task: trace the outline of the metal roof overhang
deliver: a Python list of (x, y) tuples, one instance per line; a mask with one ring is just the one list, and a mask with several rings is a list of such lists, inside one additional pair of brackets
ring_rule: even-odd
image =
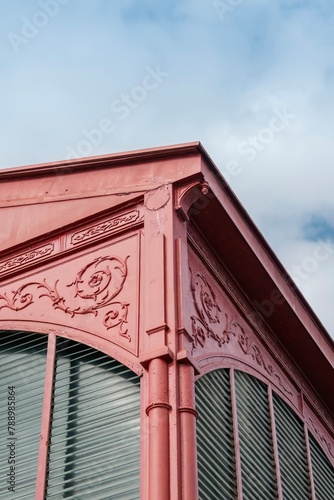
[[(252, 304), (257, 304), (269, 300), (277, 293), (284, 298), (265, 319), (266, 324), (314, 388), (329, 410), (334, 414), (334, 392), (330, 387), (334, 379), (334, 342), (319, 320), (239, 201), (199, 142), (190, 143), (75, 160), (64, 161), (20, 168), (13, 168), (0, 171), (0, 216), (3, 208), (16, 205), (15, 200), (11, 195), (10, 186), (22, 181), (27, 181), (28, 191), (26, 201), (21, 203), (22, 207), (29, 203), (29, 196), (34, 195), (33, 203), (71, 202), (78, 194), (67, 192), (63, 189), (66, 179), (84, 175), (93, 179), (105, 170), (113, 169), (113, 176), (117, 178), (118, 186), (108, 190), (106, 186), (100, 194), (108, 199), (109, 195), (118, 195), (118, 204), (122, 201), (121, 195), (125, 193), (121, 180), (131, 168), (133, 179), (131, 191), (126, 187), (127, 200), (146, 189), (160, 183), (183, 183), (190, 179), (203, 179), (208, 182), (211, 195), (208, 205), (191, 217), (221, 260), (235, 279)], [(52, 177), (58, 180), (51, 199), (38, 190), (43, 189), (43, 179)], [(85, 198), (89, 196), (89, 189), (95, 189), (93, 183), (82, 196)], [(1, 252), (0, 258), (9, 253), (12, 246)], [(37, 185), (37, 190), (30, 191), (32, 184)], [(73, 221), (69, 219), (62, 222), (69, 224)], [(100, 196), (96, 191), (90, 194)], [(27, 243), (23, 240), (19, 245)]]

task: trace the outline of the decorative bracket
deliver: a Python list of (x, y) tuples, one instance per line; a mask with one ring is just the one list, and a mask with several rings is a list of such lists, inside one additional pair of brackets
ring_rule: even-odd
[(197, 213), (206, 207), (212, 194), (209, 197), (209, 184), (205, 181), (196, 181), (189, 185), (184, 188), (180, 188), (176, 196), (176, 209), (180, 216), (183, 221), (188, 221), (191, 214), (195, 214)]

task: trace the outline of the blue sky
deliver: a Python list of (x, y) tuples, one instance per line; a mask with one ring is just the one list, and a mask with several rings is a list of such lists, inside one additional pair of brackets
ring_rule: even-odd
[(334, 255), (327, 246), (320, 254), (318, 244), (334, 244), (333, 158), (334, 0), (171, 0), (167, 2), (123, 0), (2, 0), (0, 8), (0, 130), (1, 168), (60, 160), (72, 156), (96, 155), (196, 140), (200, 140), (297, 283), (324, 324), (334, 337), (334, 318), (330, 309), (334, 290)]

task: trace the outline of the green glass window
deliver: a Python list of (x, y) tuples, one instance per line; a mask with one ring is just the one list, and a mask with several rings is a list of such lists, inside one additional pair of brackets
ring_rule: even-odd
[(83, 498), (134, 499), (138, 498), (139, 484), (139, 383), (138, 377), (128, 369), (102, 353), (84, 345), (58, 338), (57, 349), (56, 370), (49, 454), (49, 470), (47, 492), (47, 498)]
[(281, 398), (274, 394), (274, 405), (280, 466), (283, 492), (284, 498), (292, 498), (298, 500), (311, 500), (311, 494), (304, 429), (303, 423), (285, 403)]
[[(283, 500), (311, 500), (311, 475), (312, 473), (316, 500), (334, 500), (334, 469), (320, 445), (310, 432), (305, 433), (305, 424), (287, 403), (257, 378), (235, 369), (233, 377), (229, 369), (220, 369), (202, 376), (196, 383), (196, 403), (199, 416), (197, 427), (197, 441), (199, 480), (199, 500), (236, 500), (240, 498), (247, 500), (277, 500), (281, 490)], [(310, 458), (311, 468), (309, 465), (307, 435), (309, 440)], [(237, 443), (238, 449), (233, 444)]]
[(277, 488), (270, 413), (267, 387), (257, 379), (237, 370), (235, 374), (238, 426), (240, 442), (243, 495), (244, 500), (254, 500), (254, 491), (257, 491), (257, 500), (277, 499)]
[[(0, 475), (0, 499), (18, 498), (30, 500), (35, 498), (36, 482), (43, 485), (41, 469), (38, 463), (40, 448), (40, 436), (45, 435), (42, 419), (50, 420), (50, 432), (48, 443), (46, 484), (45, 499), (116, 499), (139, 500), (140, 466), (139, 448), (140, 442), (140, 378), (126, 367), (103, 353), (85, 345), (67, 339), (57, 338), (55, 362), (52, 366), (53, 356), (48, 355), (48, 335), (23, 332), (0, 332)], [(8, 423), (15, 402), (14, 436), (9, 436)], [(47, 394), (52, 395), (51, 413), (47, 413), (48, 404), (42, 406)], [(15, 490), (9, 491), (6, 476), (12, 474)], [(53, 387), (45, 388), (45, 380), (51, 380), (46, 371), (50, 374), (54, 373)], [(11, 470), (8, 462), (10, 452), (15, 460), (15, 469)]]
[[(47, 336), (17, 332), (1, 332), (0, 337), (0, 448), (0, 499), (22, 498), (31, 500), (34, 496), (36, 482), (44, 388), (44, 376), (46, 363), (47, 341)], [(11, 484), (7, 481), (11, 472), (12, 484), (15, 484), (15, 491), (7, 489)], [(12, 408), (12, 414), (7, 408)], [(11, 465), (15, 469), (10, 469)]]
[(334, 469), (319, 445), (314, 438), (310, 434), (310, 446), (312, 461), (312, 466), (314, 481), (315, 492), (317, 500), (333, 500), (334, 494)]
[(229, 374), (229, 370), (220, 370), (211, 372), (197, 381), (196, 386), (196, 399), (199, 415), (197, 431), (198, 441), (198, 466), (200, 499), (209, 500), (221, 498), (228, 499), (236, 498), (236, 481), (234, 457), (234, 444)]

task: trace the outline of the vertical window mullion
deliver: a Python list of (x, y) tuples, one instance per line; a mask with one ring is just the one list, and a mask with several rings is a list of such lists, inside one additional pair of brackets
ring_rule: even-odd
[(36, 500), (44, 500), (45, 496), (46, 476), (47, 471), (48, 449), (49, 436), (50, 432), (51, 414), (53, 391), (54, 370), (56, 349), (56, 337), (54, 333), (50, 333), (48, 338), (47, 354), (44, 387), (44, 394), (42, 414), (39, 451), (38, 466), (36, 486)]
[(312, 467), (311, 454), (309, 441), (308, 430), (306, 424), (304, 423), (305, 440), (306, 444), (307, 456), (308, 465), (310, 481), (311, 491), (312, 500), (316, 500), (315, 490), (314, 483), (313, 471)]
[(243, 500), (242, 483), (241, 465), (240, 446), (240, 442), (238, 428), (237, 405), (236, 400), (235, 377), (234, 369), (231, 367), (230, 374), (231, 400), (232, 406), (233, 431), (234, 435), (235, 458), (236, 466), (237, 493), (237, 500)]
[(278, 496), (278, 500), (283, 500), (283, 495), (281, 478), (279, 460), (278, 446), (277, 442), (276, 427), (275, 420), (273, 403), (272, 390), (270, 386), (268, 386), (268, 394), (270, 413), (271, 424), (272, 432), (273, 446), (275, 462), (276, 476), (277, 482)]

